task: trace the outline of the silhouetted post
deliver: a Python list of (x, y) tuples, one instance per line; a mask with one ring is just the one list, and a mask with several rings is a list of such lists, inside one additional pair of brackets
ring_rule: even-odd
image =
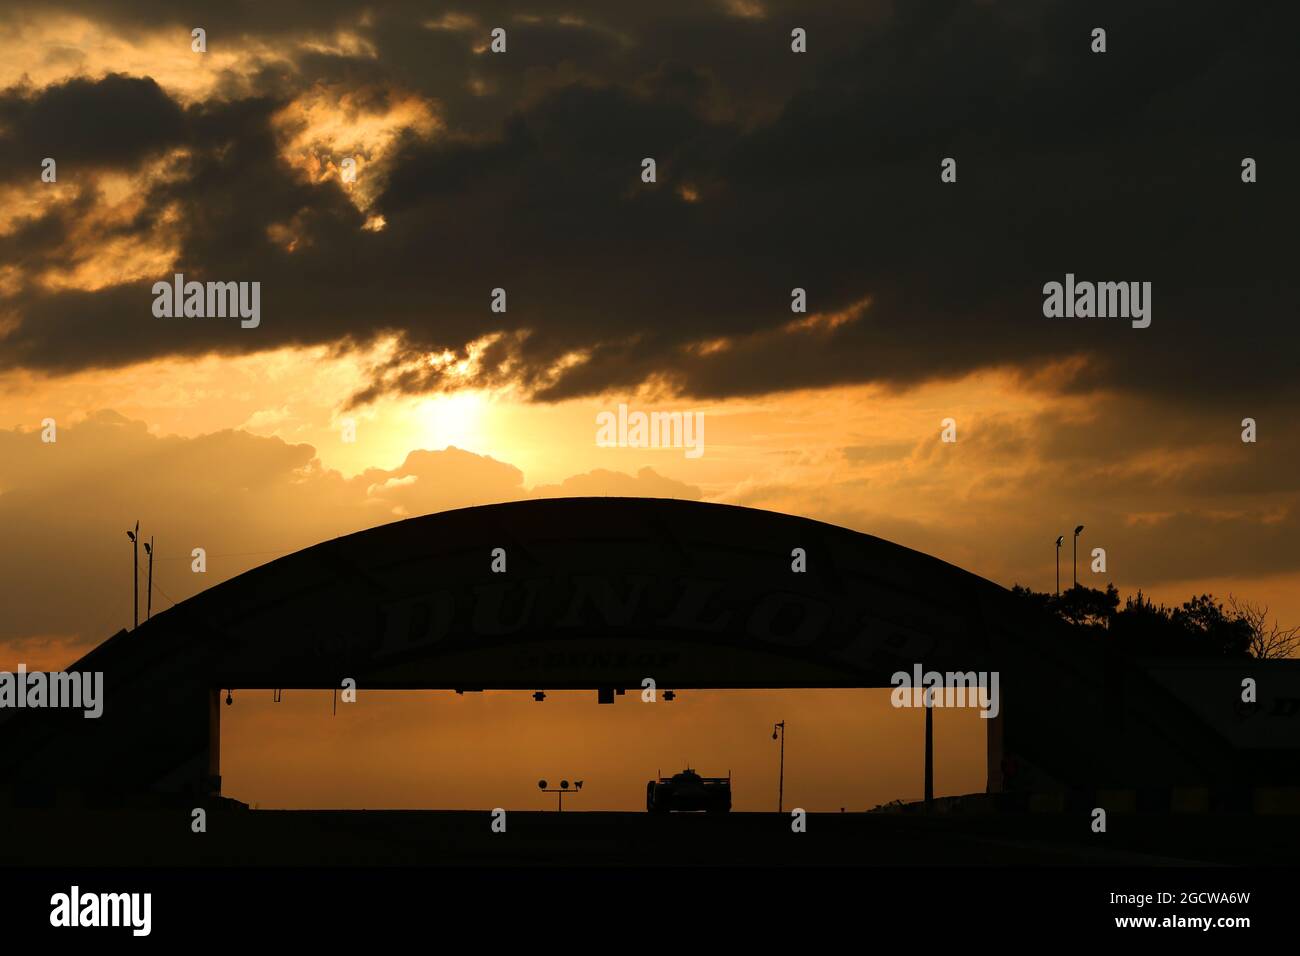
[(778, 813), (783, 812), (783, 777), (785, 720), (774, 724), (773, 740), (778, 739), (778, 731), (779, 729), (780, 747), (779, 782)]
[(930, 700), (930, 693), (927, 689), (925, 700), (925, 746), (924, 769), (924, 797), (925, 809), (927, 813), (931, 812), (933, 805), (933, 725), (932, 718), (933, 710)]
[[(566, 793), (573, 794), (569, 789), (569, 780), (562, 780), (559, 788), (552, 788), (548, 789), (547, 781), (543, 779), (538, 782), (539, 789), (543, 792), (553, 792), (557, 794), (557, 812), (562, 812), (563, 802), (563, 797)], [(583, 788), (583, 780), (575, 781), (575, 787), (579, 791)]]
[(127, 533), (133, 544), (133, 630), (138, 626), (138, 535), (139, 523), (137, 519), (134, 531), (128, 531)]
[(1059, 597), (1059, 575), (1060, 551), (1063, 541), (1063, 534), (1056, 539), (1056, 596)]
[(153, 560), (153, 538), (151, 535), (151, 541), (145, 544), (145, 548), (148, 559), (147, 609), (146, 620), (151, 619), (152, 574)]
[(1084, 528), (1085, 527), (1079, 524), (1074, 531), (1074, 587), (1078, 587), (1077, 572), (1077, 538)]

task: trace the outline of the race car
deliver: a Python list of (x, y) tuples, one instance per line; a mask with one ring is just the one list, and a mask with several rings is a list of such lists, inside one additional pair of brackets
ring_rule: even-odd
[(647, 785), (647, 811), (654, 813), (664, 813), (672, 811), (706, 811), (712, 813), (730, 812), (731, 807), (731, 784), (730, 773), (725, 777), (702, 777), (689, 767), (679, 773), (649, 781)]

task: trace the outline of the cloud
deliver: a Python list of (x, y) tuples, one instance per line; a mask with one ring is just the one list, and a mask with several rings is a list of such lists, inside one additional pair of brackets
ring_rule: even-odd
[[(125, 534), (140, 519), (143, 536), (156, 538), (156, 607), (160, 609), (253, 567), (322, 540), (407, 517), (478, 504), (559, 495), (611, 495), (700, 497), (698, 489), (643, 468), (636, 476), (601, 470), (530, 490), (519, 468), (459, 449), (412, 451), (397, 469), (370, 469), (349, 479), (321, 465), (312, 447), (230, 429), (189, 438), (151, 435), (144, 423), (104, 410), (78, 422), (60, 426), (55, 443), (43, 443), (37, 430), (0, 431), (0, 522), (8, 545), (0, 551), (0, 661), (19, 653), (48, 660), (63, 654), (59, 667), (131, 621), (131, 546)], [(209, 555), (206, 575), (191, 572), (191, 551), (200, 546)]]
[[(654, 386), (686, 397), (721, 398), (870, 381), (901, 389), (993, 368), (1017, 368), (1041, 389), (1177, 395), (1198, 406), (1281, 393), (1295, 401), (1287, 210), (1298, 196), (1283, 160), (1297, 145), (1280, 77), (1292, 54), (1275, 23), (1252, 11), (1224, 18), (1213, 2), (1180, 4), (1175, 34), (1164, 12), (1120, 4), (1106, 12), (1112, 52), (1087, 51), (1092, 19), (1064, 4), (935, 2), (859, 10), (763, 4), (764, 17), (738, 17), (723, 4), (640, 9), (493, 5), (474, 10), (478, 27), (504, 22), (513, 35), (509, 54), (475, 53), (473, 30), (427, 28), (451, 10), (400, 5), (366, 18), (337, 3), (294, 17), (217, 14), (216, 35), (325, 34), (349, 24), (368, 39), (365, 48), (297, 49), (290, 67), (257, 74), (258, 93), (170, 106), (146, 80), (74, 81), (82, 115), (110, 92), (142, 99), (130, 144), (98, 146), (121, 160), (182, 145), (194, 151), (182, 177), (153, 185), (124, 237), (146, 237), (172, 214), (179, 234), (169, 266), (194, 277), (262, 282), (263, 322), (255, 333), (210, 320), (159, 321), (150, 314), (149, 278), (134, 264), (116, 285), (20, 282), (0, 364), (58, 371), (209, 351), (237, 353), (297, 344), (363, 345), (396, 333), (403, 348), (353, 400), (472, 387), (511, 388), (543, 402)], [(1116, 320), (1044, 320), (1041, 286), (1064, 275), (1153, 283), (1153, 326), (1139, 332)], [(342, 151), (383, 154), (352, 196), (331, 172)], [(869, 301), (856, 321), (791, 326), (790, 290), (806, 288), (813, 316), (840, 316)], [(66, 254), (66, 214), (32, 222), (24, 239)], [(489, 342), (467, 379), (427, 360)], [(151, 5), (117, 4), (98, 14), (111, 30), (138, 23)], [(787, 23), (807, 20), (814, 56), (789, 53)], [(1260, 156), (1267, 174), (1249, 187), (1237, 175), (1243, 154)], [(1079, 374), (1053, 381), (1040, 371), (1073, 358)], [(958, 159), (958, 183), (939, 182), (941, 157)], [(640, 182), (642, 157), (657, 158), (660, 182)], [(345, 134), (345, 117), (365, 118), (356, 144)], [(496, 287), (508, 290), (508, 312), (488, 308)]]
[(686, 483), (659, 475), (651, 467), (642, 467), (635, 476), (603, 469), (598, 469), (585, 474), (572, 476), (557, 485), (545, 485), (536, 487), (531, 494), (535, 497), (585, 497), (600, 496), (657, 497), (695, 500), (700, 497), (699, 489)]
[(85, 171), (108, 168), (128, 169), (181, 141), (184, 135), (183, 110), (151, 79), (112, 74), (98, 81), (78, 78), (39, 90), (12, 88), (0, 95), (0, 167), (6, 180), (25, 179), (38, 189), (43, 157), (54, 157), (64, 178), (84, 175)]

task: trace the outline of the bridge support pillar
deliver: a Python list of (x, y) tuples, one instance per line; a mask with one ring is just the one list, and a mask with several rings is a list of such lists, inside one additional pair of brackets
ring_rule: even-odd
[(220, 750), (221, 692), (217, 689), (208, 689), (208, 738), (206, 755), (203, 764), (205, 768), (200, 788), (202, 792), (218, 796), (221, 791)]
[(999, 793), (1007, 789), (1006, 768), (1004, 761), (1004, 716), (1001, 706), (996, 716), (982, 720), (986, 725), (986, 793)]

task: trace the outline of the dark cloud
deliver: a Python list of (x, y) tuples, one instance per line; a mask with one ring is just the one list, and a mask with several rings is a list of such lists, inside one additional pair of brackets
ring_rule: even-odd
[(55, 159), (63, 181), (87, 170), (106, 168), (130, 169), (149, 156), (184, 140), (182, 111), (152, 79), (113, 74), (98, 80), (75, 79), (39, 90), (13, 88), (0, 93), (0, 179), (11, 182), (24, 179), (40, 189), (41, 161), (48, 156)]
[[(721, 5), (475, 7), (473, 31), (424, 29), (447, 9), (387, 6), (362, 27), (351, 4), (288, 5), (263, 19), (251, 8), (223, 9), (206, 18), (231, 34), (289, 34), (351, 25), (377, 45), (378, 59), (310, 54), (293, 74), (264, 75), (265, 97), (140, 114), (135, 156), (171, 141), (195, 146), (188, 177), (157, 189), (137, 228), (153, 229), (157, 210), (179, 203), (185, 232), (180, 267), (193, 277), (262, 281), (262, 327), (152, 318), (147, 282), (87, 293), (26, 290), (14, 299), (22, 322), (4, 343), (0, 364), (61, 369), (128, 362), (151, 355), (254, 350), (292, 343), (359, 342), (396, 331), (406, 350), (355, 400), (466, 385), (442, 379), (421, 357), (497, 335), (470, 384), (520, 383), (542, 401), (628, 388), (659, 378), (686, 396), (711, 398), (872, 380), (899, 388), (995, 366), (1036, 370), (1064, 356), (1089, 355), (1085, 373), (1057, 383), (1061, 389), (1123, 388), (1198, 403), (1296, 393), (1292, 229), (1298, 135), (1289, 115), (1294, 14), (1288, 5), (1160, 4), (981, 4), (930, 1), (891, 9), (767, 5), (767, 19), (736, 19)], [(281, 161), (269, 119), (276, 109), (313, 82), (409, 88), (436, 99), (448, 128), (429, 141), (411, 137), (384, 167), (376, 207), (388, 228), (374, 234), (335, 182), (309, 185)], [(1152, 281), (1153, 325), (1137, 331), (1121, 320), (1043, 319), (1041, 286), (1072, 271), (1081, 279)], [(857, 321), (788, 329), (790, 288), (807, 288), (811, 311), (832, 314), (869, 300)], [(163, 6), (123, 2), (97, 8), (96, 16), (123, 27), (144, 22)], [(501, 22), (512, 31), (509, 54), (473, 55), (476, 30)], [(302, 239), (292, 255), (267, 237), (267, 226), (292, 220)], [(807, 25), (813, 53), (800, 59), (787, 48), (790, 25)], [(167, 5), (166, 21), (202, 23), (207, 7)], [(1238, 165), (1247, 154), (1260, 160), (1260, 183), (1242, 185)], [(1089, 32), (1099, 23), (1108, 29), (1109, 53), (1089, 53)], [(644, 186), (638, 176), (643, 156), (659, 161), (659, 184)], [(505, 316), (489, 311), (489, 291), (499, 285), (510, 295)], [(958, 159), (958, 184), (939, 183), (939, 160)]]

